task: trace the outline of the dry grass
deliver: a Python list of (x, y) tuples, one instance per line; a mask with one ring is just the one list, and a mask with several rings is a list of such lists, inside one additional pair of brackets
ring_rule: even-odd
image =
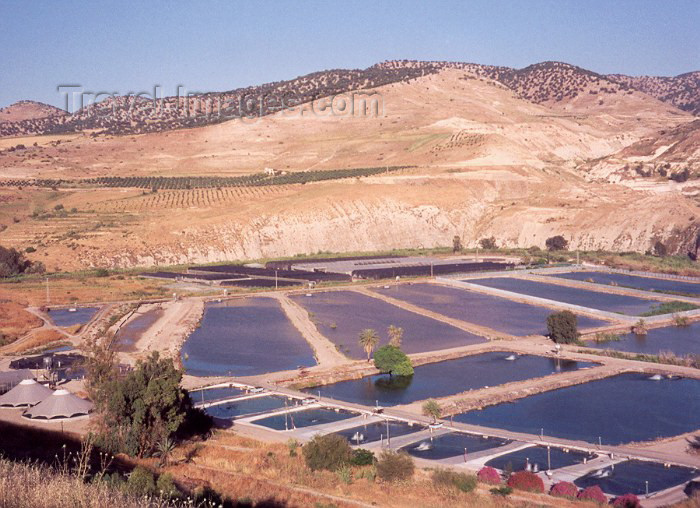
[(19, 353), (32, 350), (63, 339), (66, 337), (56, 330), (48, 329), (42, 329), (33, 332), (25, 339), (11, 344), (2, 350), (4, 354), (11, 353)]
[[(222, 494), (237, 499), (248, 496), (254, 503), (272, 499), (294, 506), (311, 506), (315, 503), (332, 503), (337, 507), (374, 505), (392, 507), (465, 506), (491, 508), (522, 506), (564, 506), (561, 501), (543, 496), (519, 493), (506, 499), (490, 495), (487, 487), (481, 486), (473, 493), (446, 492), (433, 484), (428, 471), (418, 470), (413, 481), (399, 484), (382, 483), (371, 478), (371, 467), (352, 467), (352, 481), (348, 485), (337, 473), (325, 471), (310, 471), (305, 465), (300, 453), (292, 457), (287, 446), (283, 444), (269, 444), (238, 436), (229, 432), (219, 432), (215, 437), (199, 448), (194, 458), (173, 468), (171, 472), (176, 475), (205, 481)], [(182, 449), (183, 455), (189, 451), (192, 456), (192, 450)]]
[(0, 304), (0, 332), (12, 338), (18, 338), (35, 328), (40, 327), (43, 323), (39, 318), (23, 309), (23, 307), (20, 303), (13, 301), (2, 301)]

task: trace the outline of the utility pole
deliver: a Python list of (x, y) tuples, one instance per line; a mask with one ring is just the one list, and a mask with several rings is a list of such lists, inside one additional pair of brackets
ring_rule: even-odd
[(49, 283), (49, 279), (47, 276), (46, 281), (46, 302), (48, 306), (50, 304), (50, 300)]
[(278, 288), (278, 270), (275, 270), (275, 290), (279, 289)]

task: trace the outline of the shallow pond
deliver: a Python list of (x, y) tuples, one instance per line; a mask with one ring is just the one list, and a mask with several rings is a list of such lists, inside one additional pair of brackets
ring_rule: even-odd
[[(375, 291), (449, 317), (487, 327), (516, 336), (525, 336), (535, 334), (547, 334), (546, 319), (553, 311), (547, 308), (512, 301), (504, 298), (437, 284), (418, 283), (420, 284), (404, 284), (393, 286), (388, 289), (374, 288)], [(591, 328), (606, 325), (606, 321), (578, 315), (579, 329)]]
[(68, 327), (80, 324), (80, 325), (88, 323), (92, 319), (99, 309), (98, 307), (77, 307), (74, 312), (68, 309), (50, 309), (47, 313), (55, 325), (61, 327)]
[(389, 420), (382, 422), (375, 422), (364, 425), (354, 427), (333, 433), (345, 437), (353, 445), (359, 445), (375, 441), (386, 440), (388, 434), (390, 438), (397, 437), (425, 430), (425, 427), (417, 424), (410, 425), (406, 422)]
[(576, 370), (580, 368), (594, 366), (595, 364), (527, 355), (517, 355), (507, 352), (489, 352), (415, 367), (415, 374), (411, 377), (392, 377), (388, 375), (377, 375), (306, 389), (307, 393), (316, 394), (320, 391), (322, 396), (353, 403), (374, 406), (377, 400), (381, 406), (390, 406), (409, 403), (430, 398), (447, 396), (478, 388), (549, 375), (553, 373)]
[(607, 378), (534, 395), (514, 401), (456, 415), (454, 421), (538, 435), (543, 428), (544, 435), (596, 443), (600, 437), (603, 444), (616, 445), (625, 443), (648, 441), (658, 438), (680, 435), (700, 428), (700, 380), (679, 378), (673, 379), (662, 378), (654, 380), (647, 374), (627, 373)]
[(297, 404), (297, 399), (290, 399), (284, 396), (271, 395), (267, 396), (250, 397), (231, 401), (225, 403), (207, 407), (204, 411), (213, 417), (223, 419), (230, 419), (238, 417), (252, 415), (293, 406)]
[(661, 302), (625, 295), (613, 294), (558, 285), (551, 283), (546, 283), (509, 277), (495, 277), (470, 280), (470, 283), (517, 293), (580, 306), (594, 309), (631, 315), (639, 315), (650, 310)]
[(589, 271), (582, 272), (573, 272), (547, 275), (567, 279), (591, 282), (601, 284), (633, 288), (642, 290), (664, 292), (700, 296), (700, 283), (696, 283), (667, 279), (660, 279), (649, 277), (616, 273), (612, 273)]
[(607, 494), (618, 496), (630, 493), (640, 496), (647, 492), (647, 481), (649, 493), (662, 490), (686, 483), (700, 474), (697, 469), (676, 466), (666, 467), (659, 463), (635, 460), (629, 460), (591, 472), (573, 481), (577, 486), (583, 488), (590, 486), (597, 485)]
[(526, 448), (502, 455), (501, 455), (490, 460), (484, 464), (504, 471), (510, 463), (511, 471), (518, 471), (525, 470), (528, 464), (536, 470), (545, 471), (549, 468), (556, 469), (582, 463), (586, 460), (591, 460), (597, 456), (579, 451), (571, 450), (567, 452), (562, 448), (551, 447), (548, 454), (547, 447), (541, 446), (532, 446)]
[(469, 460), (469, 454), (489, 449), (496, 448), (509, 444), (512, 441), (495, 438), (487, 437), (457, 432), (453, 432), (426, 439), (403, 447), (402, 450), (417, 458), (432, 460), (441, 460), (447, 458), (466, 455), (467, 460)]
[(134, 351), (134, 344), (139, 340), (143, 333), (155, 323), (165, 312), (161, 309), (152, 309), (140, 315), (139, 315), (121, 327), (115, 338), (112, 348), (117, 351), (124, 352)]
[(329, 291), (315, 294), (311, 297), (300, 295), (291, 298), (305, 308), (321, 333), (335, 344), (340, 351), (353, 358), (363, 358), (366, 354), (360, 345), (358, 338), (361, 331), (365, 329), (375, 329), (381, 338), (378, 348), (388, 342), (387, 330), (390, 325), (400, 326), (404, 331), (402, 349), (408, 354), (463, 346), (485, 342), (485, 338), (474, 335), (442, 322), (400, 308), (378, 299), (352, 291)]
[(686, 326), (679, 327), (673, 326), (649, 329), (647, 335), (638, 335), (631, 333), (620, 336), (620, 340), (598, 343), (594, 341), (585, 341), (586, 345), (597, 348), (656, 355), (663, 351), (669, 351), (678, 356), (685, 356), (691, 354), (700, 354), (700, 322), (696, 322)]
[(359, 416), (359, 413), (342, 410), (338, 410), (326, 408), (315, 408), (305, 410), (288, 412), (259, 419), (254, 421), (253, 423), (276, 430), (288, 430), (336, 422)]
[(206, 304), (201, 324), (190, 336), (182, 347), (183, 364), (188, 374), (203, 376), (225, 375), (246, 376), (284, 370), (294, 369), (300, 366), (311, 366), (316, 364), (311, 348), (300, 333), (289, 321), (277, 301), (271, 298), (257, 297), (221, 303), (210, 303)]

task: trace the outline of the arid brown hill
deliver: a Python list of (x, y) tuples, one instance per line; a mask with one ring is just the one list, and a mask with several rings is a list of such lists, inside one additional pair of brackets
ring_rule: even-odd
[(538, 104), (545, 104), (572, 112), (591, 112), (605, 109), (621, 95), (641, 92), (696, 115), (700, 115), (700, 72), (693, 72), (674, 77), (632, 77), (620, 75), (605, 76), (563, 62), (543, 62), (520, 69), (467, 63), (398, 60), (383, 62), (363, 70), (333, 70), (317, 72), (290, 80), (193, 97), (169, 97), (156, 101), (126, 96), (111, 98), (94, 105), (87, 106), (70, 115), (55, 108), (60, 114), (27, 115), (0, 124), (0, 137), (47, 134), (93, 130), (107, 134), (136, 134), (210, 125), (235, 118), (264, 116), (279, 111), (280, 107), (305, 104), (317, 99), (351, 91), (373, 89), (390, 83), (403, 82), (447, 69), (464, 70), (475, 78), (492, 80), (509, 89), (519, 98)]
[(633, 77), (622, 75), (609, 75), (608, 78), (627, 85), (650, 95), (662, 101), (670, 103), (682, 110), (689, 112), (700, 117), (700, 71), (695, 71), (672, 77), (644, 76)]
[(21, 100), (5, 108), (0, 109), (0, 123), (13, 122), (20, 122), (28, 120), (34, 120), (51, 117), (59, 117), (67, 115), (67, 112), (59, 108), (40, 102), (29, 100)]

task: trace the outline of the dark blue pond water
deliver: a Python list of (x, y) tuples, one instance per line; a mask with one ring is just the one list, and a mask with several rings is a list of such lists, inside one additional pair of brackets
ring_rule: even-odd
[(485, 342), (485, 339), (436, 320), (401, 309), (379, 299), (370, 297), (353, 291), (330, 291), (321, 293), (314, 293), (313, 298), (301, 295), (291, 298), (307, 310), (313, 313), (312, 318), (320, 332), (335, 344), (344, 353), (353, 358), (363, 358), (366, 354), (360, 345), (358, 338), (361, 331), (368, 328), (377, 331), (381, 338), (379, 346), (388, 343), (387, 329), (391, 324), (404, 329), (402, 348), (408, 354), (462, 346)]
[(295, 400), (280, 396), (270, 395), (272, 396), (265, 396), (246, 398), (208, 407), (204, 411), (213, 417), (223, 419), (230, 419), (247, 415), (253, 415), (296, 405)]
[(228, 374), (238, 376), (245, 376), (315, 365), (315, 360), (311, 348), (299, 332), (289, 321), (276, 300), (269, 298), (258, 297), (223, 303), (207, 303), (201, 323), (184, 344), (182, 350), (183, 365), (189, 374), (201, 376)]
[(345, 437), (353, 445), (359, 445), (371, 442), (387, 439), (387, 434), (392, 438), (425, 430), (425, 427), (418, 425), (410, 425), (406, 422), (394, 421), (385, 421), (383, 422), (376, 422), (339, 431), (334, 433)]
[(284, 430), (318, 425), (335, 422), (355, 417), (360, 413), (324, 408), (311, 409), (291, 412), (283, 414), (271, 416), (253, 421), (256, 424), (276, 430)]
[(649, 482), (649, 493), (655, 492), (683, 484), (700, 475), (700, 471), (690, 468), (674, 466), (667, 468), (662, 464), (635, 460), (630, 460), (592, 472), (575, 480), (574, 483), (579, 487), (584, 488), (590, 486), (597, 485), (607, 494), (618, 496), (630, 493), (640, 496), (646, 494), (646, 486), (645, 482)]
[[(552, 313), (551, 309), (512, 301), (507, 299), (466, 290), (433, 284), (404, 284), (385, 289), (373, 288), (377, 291), (446, 316), (488, 327), (511, 335), (522, 336), (547, 333), (546, 319)], [(579, 329), (596, 327), (606, 325), (607, 321), (578, 316)]]
[(227, 387), (222, 387), (197, 390), (193, 390), (189, 392), (191, 400), (196, 404), (203, 402), (208, 402), (221, 399), (238, 396), (244, 394), (245, 390), (242, 388), (234, 386), (225, 386)]
[[(317, 394), (339, 400), (373, 406), (377, 400), (383, 406), (406, 404), (434, 397), (441, 397), (455, 394), (474, 389), (543, 376), (562, 371), (570, 371), (595, 365), (591, 363), (579, 362), (528, 355), (518, 356), (508, 352), (489, 352), (416, 367), (413, 377), (391, 377), (387, 375), (378, 375), (306, 389), (308, 393)], [(514, 360), (505, 360), (510, 357)]]
[(432, 439), (428, 439), (405, 446), (402, 449), (414, 457), (431, 460), (439, 460), (451, 457), (462, 456), (467, 452), (467, 460), (469, 460), (469, 454), (480, 451), (499, 447), (510, 443), (511, 441), (495, 438), (487, 438), (480, 436), (463, 433), (455, 432), (440, 435)]
[(49, 316), (56, 326), (63, 327), (67, 327), (79, 324), (85, 324), (89, 322), (97, 312), (100, 309), (96, 307), (78, 307), (73, 313), (67, 309), (52, 309), (47, 312)]
[(695, 322), (688, 326), (681, 327), (673, 326), (649, 329), (647, 335), (638, 335), (631, 333), (619, 336), (622, 340), (599, 343), (592, 341), (586, 341), (587, 345), (598, 348), (656, 355), (663, 351), (669, 351), (678, 356), (685, 356), (691, 354), (700, 354), (700, 322)]
[(633, 288), (643, 290), (676, 293), (700, 296), (700, 283), (696, 283), (665, 279), (659, 279), (648, 277), (615, 273), (610, 273), (590, 271), (576, 272), (556, 274), (551, 274), (550, 276), (609, 285)]
[(529, 280), (506, 277), (496, 277), (471, 280), (469, 282), (480, 285), (509, 291), (590, 308), (630, 315), (639, 315), (652, 309), (653, 305), (657, 305), (661, 302), (630, 296), (606, 293), (563, 286)]
[(119, 329), (112, 347), (117, 351), (127, 352), (134, 350), (134, 345), (144, 332), (154, 324), (164, 313), (162, 309), (152, 309), (134, 318)]
[(648, 374), (628, 373), (608, 378), (535, 395), (507, 403), (472, 411), (454, 416), (455, 421), (539, 435), (542, 428), (545, 435), (594, 443), (601, 437), (603, 444), (615, 445), (624, 443), (647, 441), (662, 437), (676, 436), (700, 428), (700, 381), (680, 378), (674, 379), (650, 380)]
[(552, 470), (585, 462), (584, 459), (591, 460), (595, 455), (577, 451), (573, 451), (566, 452), (562, 449), (554, 447), (550, 448), (549, 457), (549, 463), (548, 458), (547, 448), (542, 446), (532, 446), (527, 448), (499, 456), (488, 461), (485, 465), (504, 470), (509, 463), (514, 471), (518, 471), (525, 470), (528, 463), (532, 466), (537, 465), (537, 469), (541, 471), (547, 470), (549, 464)]

